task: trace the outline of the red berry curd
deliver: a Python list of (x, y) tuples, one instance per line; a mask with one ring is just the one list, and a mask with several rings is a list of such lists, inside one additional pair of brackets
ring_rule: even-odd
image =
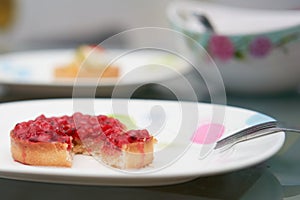
[(118, 120), (114, 118), (103, 115), (94, 116), (83, 114), (78, 112), (70, 116), (65, 115), (60, 117), (46, 117), (43, 115), (38, 116), (36, 119), (16, 124), (13, 130), (13, 134), (20, 139), (32, 142), (56, 142), (67, 143), (71, 149), (73, 139), (78, 139), (82, 140), (87, 138), (91, 139), (108, 141), (116, 146), (121, 148), (123, 145), (138, 142), (144, 142), (150, 140), (151, 136), (147, 130), (127, 130), (125, 125)]

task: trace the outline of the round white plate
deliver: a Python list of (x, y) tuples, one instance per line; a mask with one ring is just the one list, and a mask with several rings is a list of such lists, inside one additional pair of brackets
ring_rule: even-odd
[(190, 64), (176, 56), (165, 51), (152, 49), (143, 49), (135, 51), (130, 51), (118, 49), (107, 50), (105, 54), (107, 60), (120, 68), (120, 76), (116, 78), (88, 79), (90, 78), (72, 79), (59, 79), (55, 78), (54, 73), (55, 68), (62, 65), (67, 64), (73, 60), (74, 56), (75, 50), (65, 49), (59, 50), (45, 50), (21, 52), (6, 54), (0, 56), (0, 83), (15, 92), (38, 94), (42, 94), (60, 96), (71, 96), (74, 86), (80, 90), (75, 93), (79, 96), (86, 95), (82, 89), (89, 90), (99, 88), (95, 91), (97, 96), (103, 96), (111, 93), (115, 86), (122, 88), (119, 91), (125, 92), (134, 88), (150, 83), (159, 83), (165, 81), (171, 80), (185, 74), (191, 70)]
[[(0, 130), (1, 135), (0, 146), (0, 176), (8, 178), (44, 182), (97, 185), (145, 186), (174, 184), (188, 181), (200, 177), (214, 175), (244, 168), (257, 164), (271, 157), (282, 147), (285, 137), (283, 132), (278, 133), (240, 143), (233, 148), (225, 152), (212, 151), (205, 157), (200, 159), (200, 152), (203, 152), (204, 147), (210, 147), (210, 143), (201, 139), (201, 131), (205, 125), (211, 123), (222, 128), (218, 138), (222, 138), (251, 125), (273, 119), (265, 115), (252, 111), (233, 107), (199, 103), (168, 101), (111, 99), (53, 99), (51, 100), (38, 100), (8, 103), (0, 104), (0, 119), (1, 123)], [(139, 170), (117, 170), (106, 166), (91, 156), (75, 155), (72, 168), (42, 167), (24, 165), (13, 160), (10, 151), (10, 142), (9, 133), (16, 123), (33, 119), (42, 113), (48, 116), (58, 116), (66, 114), (70, 115), (77, 111), (90, 114), (116, 114), (129, 115), (139, 128), (146, 128), (159, 140), (155, 146), (154, 160), (151, 165)], [(211, 122), (216, 117), (220, 123)], [(180, 136), (180, 140), (175, 139)]]

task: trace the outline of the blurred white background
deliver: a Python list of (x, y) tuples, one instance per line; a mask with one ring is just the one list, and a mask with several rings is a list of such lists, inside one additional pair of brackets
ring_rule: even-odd
[[(158, 27), (170, 27), (166, 15), (166, 7), (173, 0), (154, 0), (150, 1), (142, 0), (112, 0), (108, 1), (102, 0), (38, 0), (0, 0), (0, 52), (38, 48), (51, 48), (75, 46), (81, 43), (87, 42), (89, 43), (98, 42), (112, 35), (128, 29), (153, 26)], [(216, 2), (234, 5), (252, 7), (290, 9), (300, 8), (300, 0), (255, 0), (251, 1), (237, 0), (209, 0)], [(128, 42), (139, 42), (139, 38), (132, 38), (127, 41), (119, 41), (119, 45)], [(145, 37), (153, 38), (153, 40), (158, 40), (151, 35), (145, 35)], [(159, 42), (165, 42), (161, 37)]]
[[(9, 50), (21, 50), (31, 48), (51, 48), (87, 42), (98, 42), (112, 35), (128, 29), (151, 26), (160, 27), (169, 27), (165, 13), (166, 6), (172, 0), (155, 0), (151, 1), (131, 0), (112, 0), (108, 1), (100, 0), (88, 0), (84, 1), (78, 0), (20, 0), (0, 0), (11, 6), (7, 6), (5, 10), (13, 10), (6, 13), (11, 16), (10, 24), (0, 30), (0, 45), (2, 51)], [(139, 38), (131, 38), (137, 41)], [(0, 6), (4, 6), (3, 2)], [(128, 41), (120, 41), (120, 43)]]

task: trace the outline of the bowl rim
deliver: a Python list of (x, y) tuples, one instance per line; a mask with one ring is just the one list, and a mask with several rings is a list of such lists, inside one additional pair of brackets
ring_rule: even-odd
[[(233, 6), (228, 6), (221, 4), (210, 2), (204, 2), (189, 0), (185, 1), (174, 1), (170, 3), (167, 7), (167, 17), (172, 25), (183, 30), (185, 30), (193, 34), (212, 34), (211, 32), (205, 31), (201, 32), (200, 30), (196, 30), (186, 26), (183, 21), (184, 20), (181, 20), (177, 12), (180, 9), (187, 8), (191, 9), (191, 7), (193, 7), (201, 5), (212, 6), (216, 6), (226, 8), (230, 8), (243, 10), (264, 12), (275, 13), (285, 13), (283, 14), (290, 13), (290, 15), (298, 14), (300, 20), (300, 11), (296, 10), (274, 10), (266, 9), (248, 8)], [(294, 25), (287, 26), (282, 28), (272, 28), (269, 30), (260, 30), (248, 33), (214, 33), (216, 34), (225, 36), (230, 37), (242, 37), (262, 35), (269, 34), (280, 33), (288, 31), (296, 31), (300, 33), (300, 21), (299, 19), (299, 23)]]

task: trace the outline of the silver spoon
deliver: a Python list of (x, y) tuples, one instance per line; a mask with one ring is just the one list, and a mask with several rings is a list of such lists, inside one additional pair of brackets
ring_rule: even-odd
[(239, 143), (250, 140), (256, 138), (284, 131), (300, 133), (300, 129), (297, 128), (287, 127), (281, 123), (277, 121), (271, 121), (269, 122), (261, 123), (242, 130), (235, 133), (229, 136), (218, 141), (217, 142), (214, 148), (215, 150), (219, 150), (224, 151)]

